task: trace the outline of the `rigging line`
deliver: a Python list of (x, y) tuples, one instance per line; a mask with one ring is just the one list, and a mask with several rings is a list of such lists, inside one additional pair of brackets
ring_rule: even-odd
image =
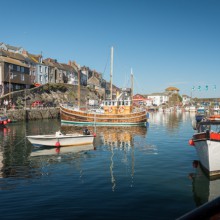
[[(27, 138), (25, 137), (22, 139), (14, 145), (13, 146), (15, 147)], [(12, 145), (11, 144), (11, 146), (12, 146)]]
[[(140, 90), (144, 92), (144, 89), (142, 87), (139, 87), (138, 83), (135, 76), (133, 75), (134, 82), (138, 85), (137, 86), (138, 90), (140, 88)], [(136, 90), (137, 90), (137, 89), (136, 88)]]
[(104, 74), (107, 68), (107, 67), (109, 60), (110, 54), (108, 53), (107, 61), (106, 62), (103, 73), (103, 78), (104, 76)]

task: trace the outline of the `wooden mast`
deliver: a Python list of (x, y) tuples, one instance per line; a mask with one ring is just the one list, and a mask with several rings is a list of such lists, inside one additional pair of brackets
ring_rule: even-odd
[(113, 47), (111, 47), (111, 59), (110, 74), (110, 98), (112, 101), (113, 96), (112, 98), (113, 95), (112, 94), (112, 88), (113, 74)]
[(80, 70), (78, 70), (78, 107), (80, 110), (80, 95), (81, 97), (80, 92)]
[(131, 99), (133, 102), (133, 76), (132, 67), (131, 70)]

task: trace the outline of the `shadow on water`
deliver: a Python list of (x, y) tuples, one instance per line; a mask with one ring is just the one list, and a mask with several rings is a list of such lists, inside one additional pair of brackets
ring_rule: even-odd
[(220, 177), (209, 177), (202, 168), (199, 162), (200, 161), (194, 161), (193, 164), (194, 167), (196, 167), (194, 173), (190, 173), (189, 176), (192, 181), (192, 189), (194, 197), (195, 202), (197, 206), (201, 206), (202, 205), (215, 199), (220, 196)]

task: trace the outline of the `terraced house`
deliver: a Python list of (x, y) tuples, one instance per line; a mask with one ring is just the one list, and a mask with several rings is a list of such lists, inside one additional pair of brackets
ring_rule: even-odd
[[(17, 47), (11, 46), (0, 42), (0, 97), (8, 93), (19, 90), (28, 89), (35, 86), (39, 86), (48, 83), (65, 83), (74, 85), (78, 85), (79, 79), (80, 77), (80, 84), (84, 86), (88, 86), (93, 89), (97, 92), (97, 96), (101, 99), (110, 98), (110, 85), (103, 79), (101, 74), (94, 70), (90, 70), (89, 67), (81, 66), (74, 61), (69, 61), (68, 64), (63, 63), (59, 63), (56, 59), (49, 58), (43, 59), (42, 53), (38, 54), (32, 54), (27, 51), (22, 47)], [(113, 85), (112, 95), (114, 99), (117, 93), (120, 89)]]

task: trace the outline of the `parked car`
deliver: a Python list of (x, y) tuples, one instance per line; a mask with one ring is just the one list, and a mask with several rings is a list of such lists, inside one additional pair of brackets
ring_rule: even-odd
[(43, 107), (43, 103), (39, 100), (35, 101), (31, 104), (31, 107)]

